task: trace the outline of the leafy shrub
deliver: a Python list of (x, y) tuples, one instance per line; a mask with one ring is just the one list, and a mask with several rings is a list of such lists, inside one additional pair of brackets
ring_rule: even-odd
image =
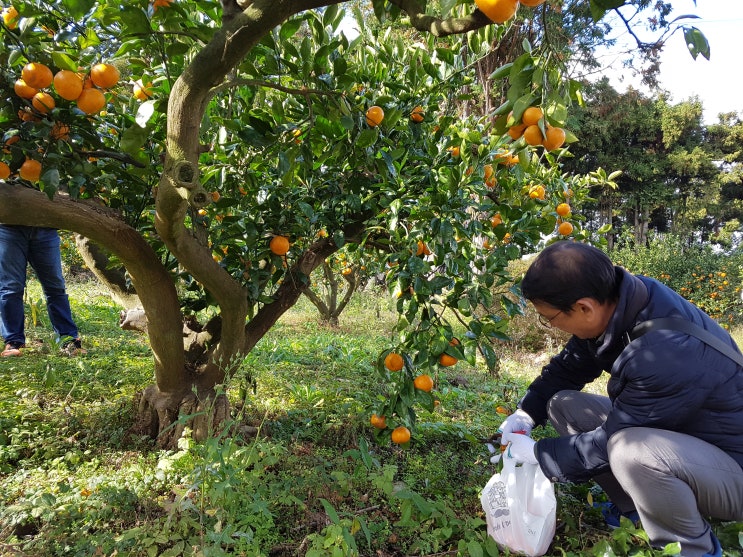
[(743, 303), (741, 299), (740, 279), (743, 269), (743, 254), (738, 251), (720, 254), (707, 245), (689, 244), (672, 235), (657, 235), (651, 241), (648, 247), (638, 247), (629, 242), (611, 252), (610, 256), (616, 264), (624, 267), (633, 273), (652, 277), (667, 285), (710, 315), (726, 328), (740, 322), (743, 315)]

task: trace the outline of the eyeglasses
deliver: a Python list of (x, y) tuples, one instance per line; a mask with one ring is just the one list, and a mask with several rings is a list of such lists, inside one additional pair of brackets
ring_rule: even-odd
[(543, 326), (549, 328), (553, 327), (552, 326), (552, 321), (564, 311), (560, 310), (555, 314), (552, 317), (548, 318), (545, 316), (541, 314), (539, 314), (538, 319), (539, 323)]

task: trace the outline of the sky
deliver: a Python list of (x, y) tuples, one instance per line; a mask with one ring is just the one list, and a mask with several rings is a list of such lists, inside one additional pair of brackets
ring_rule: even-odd
[[(679, 103), (695, 95), (699, 97), (703, 104), (705, 124), (717, 123), (719, 113), (733, 111), (743, 114), (743, 61), (739, 58), (743, 50), (743, 0), (697, 0), (696, 4), (691, 0), (672, 0), (673, 11), (669, 19), (682, 15), (693, 14), (701, 18), (685, 20), (687, 25), (697, 27), (706, 37), (710, 45), (710, 61), (699, 55), (695, 61), (686, 47), (682, 32), (678, 31), (668, 40), (661, 57), (660, 83), (663, 88), (671, 94), (671, 103)], [(630, 85), (649, 94), (616, 60), (616, 56), (609, 55), (601, 58), (614, 89), (623, 91)], [(631, 38), (625, 32), (618, 40)], [(644, 39), (650, 39), (650, 35), (639, 35)]]

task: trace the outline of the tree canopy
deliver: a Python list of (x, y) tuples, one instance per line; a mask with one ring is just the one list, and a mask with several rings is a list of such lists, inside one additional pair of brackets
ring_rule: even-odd
[[(578, 138), (566, 127), (569, 106), (581, 101), (581, 83), (567, 76), (570, 37), (556, 31), (564, 21), (576, 30), (588, 15), (577, 1), (560, 18), (560, 2), (520, 8), (515, 18), (496, 25), (471, 3), (443, 3), (439, 10), (408, 0), (372, 2), (378, 22), (404, 22), (404, 27), (373, 24), (357, 11), (360, 35), (350, 38), (343, 33), (344, 3), (271, 1), (222, 2), (169, 1), (39, 3), (23, 0), (4, 12), (2, 124), (8, 175), (0, 187), (0, 222), (54, 227), (79, 233), (88, 261), (126, 303), (144, 308), (157, 381), (142, 396), (139, 427), (167, 445), (179, 437), (178, 415), (195, 414), (215, 395), (214, 389), (307, 288), (312, 271), (341, 249), (382, 271), (399, 310), (398, 338), (377, 359), (377, 369), (390, 384), (389, 395), (376, 410), (412, 427), (415, 421), (414, 404), (433, 405), (431, 394), (415, 387), (414, 378), (448, 362), (482, 356), (492, 370), (497, 367), (496, 342), (506, 337), (509, 318), (520, 311), (518, 296), (493, 288), (511, 284), (507, 264), (532, 250), (547, 235), (599, 241), (577, 212), (556, 210), (564, 202), (579, 207), (592, 187), (612, 183), (604, 171), (594, 168), (581, 174), (564, 173), (565, 146)], [(78, 97), (64, 93), (62, 84), (34, 80), (39, 65), (80, 75), (84, 86)], [(626, 3), (592, 0), (588, 6), (593, 22)], [(197, 436), (229, 410), (225, 398), (212, 414), (194, 423)], [(402, 373), (388, 372), (383, 361), (391, 352), (404, 354)], [(693, 49), (703, 53), (705, 41), (689, 26)], [(586, 50), (601, 30), (591, 27), (581, 42)], [(276, 236), (289, 242), (288, 252), (270, 249)], [(640, 1), (624, 7), (655, 11)], [(99, 70), (119, 80), (93, 79)], [(671, 6), (661, 3), (659, 26)], [(521, 131), (538, 108), (528, 134)]]

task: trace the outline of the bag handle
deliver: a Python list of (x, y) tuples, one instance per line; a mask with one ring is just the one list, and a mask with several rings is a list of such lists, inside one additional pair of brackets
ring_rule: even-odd
[(672, 330), (682, 332), (697, 338), (730, 359), (743, 368), (743, 355), (730, 345), (708, 331), (692, 322), (682, 318), (676, 317), (665, 317), (644, 321), (635, 326), (628, 334), (630, 341), (634, 340), (639, 337), (651, 331), (658, 330)]

